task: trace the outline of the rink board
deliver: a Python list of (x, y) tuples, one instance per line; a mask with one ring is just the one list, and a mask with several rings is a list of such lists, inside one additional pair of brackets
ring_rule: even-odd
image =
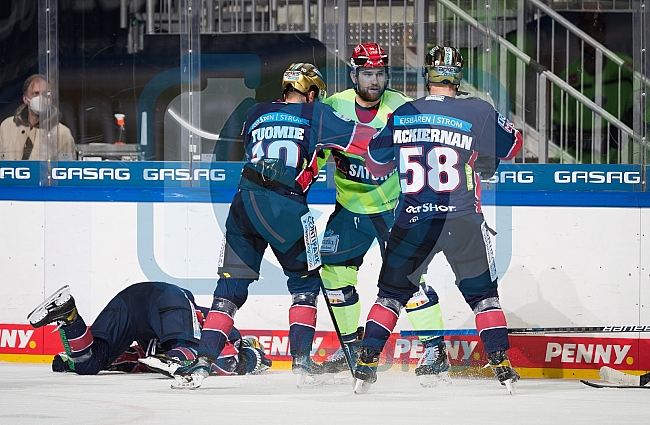
[[(117, 292), (138, 281), (163, 280), (193, 290), (200, 305), (209, 306), (217, 279), (217, 260), (230, 200), (235, 190), (232, 186), (184, 187), (184, 182), (157, 181), (156, 186), (148, 180), (140, 187), (82, 187), (59, 181), (60, 187), (8, 186), (0, 180), (0, 266), (2, 281), (0, 296), (5, 306), (0, 311), (0, 360), (20, 359), (33, 354), (35, 362), (58, 351), (58, 334), (26, 327), (26, 314), (57, 288), (68, 283), (88, 324)], [(555, 171), (537, 175), (524, 167), (512, 166), (495, 177), (491, 185), (508, 190), (484, 191), (484, 212), (488, 222), (498, 233), (494, 239), (501, 300), (510, 327), (618, 326), (650, 325), (650, 214), (650, 192), (638, 192), (638, 171), (626, 171), (613, 192), (603, 190), (590, 192), (545, 190), (543, 185), (597, 185), (610, 180), (610, 174)], [(605, 363), (626, 370), (650, 370), (637, 353), (648, 345), (647, 334), (620, 334), (621, 338), (603, 338), (599, 335), (551, 336), (511, 336), (513, 361), (543, 377), (547, 371), (593, 371)], [(251, 285), (248, 303), (236, 314), (236, 327), (258, 331), (273, 358), (280, 364), (286, 360), (286, 353), (274, 352), (273, 342), (287, 335), (287, 314), (291, 301), (286, 289), (285, 276), (269, 250), (262, 265), (261, 280)], [(454, 277), (444, 256), (436, 256), (425, 278), (439, 294), (446, 329), (474, 328), (474, 317), (455, 286)], [(359, 291), (363, 321), (376, 297), (376, 281), (382, 263), (377, 245), (369, 251), (359, 272)], [(333, 208), (334, 192), (326, 180), (310, 194), (310, 207), (321, 233)], [(420, 348), (397, 335), (400, 330), (412, 328), (405, 314), (401, 314), (391, 344), (404, 353), (389, 355), (388, 364), (416, 363)], [(317, 329), (326, 333), (314, 355), (329, 354), (337, 345), (324, 302), (319, 303)], [(463, 359), (463, 345), (478, 339), (450, 339), (450, 354), (457, 347), (456, 366), (485, 364), (480, 343)], [(527, 190), (532, 180), (540, 182), (541, 190)], [(235, 178), (226, 172), (223, 179)]]
[[(646, 354), (650, 349), (650, 340), (633, 337), (628, 338), (589, 336), (529, 336), (515, 335), (510, 337), (512, 347), (509, 352), (511, 360), (524, 376), (551, 378), (594, 378), (596, 370), (604, 365), (632, 372), (650, 370), (650, 359)], [(50, 362), (53, 355), (64, 350), (55, 326), (34, 329), (27, 325), (12, 325), (0, 324), (0, 360), (26, 362)], [(446, 341), (450, 360), (455, 372), (477, 374), (488, 361), (479, 338), (475, 336), (448, 337)], [(394, 333), (389, 340), (380, 361), (381, 371), (390, 369), (408, 371), (417, 363), (423, 352), (423, 346), (417, 338), (404, 338)], [(288, 331), (242, 329), (242, 334), (256, 336), (264, 347), (266, 355), (274, 361), (274, 369), (288, 369), (290, 362)], [(334, 332), (316, 331), (312, 353), (316, 361), (323, 361), (338, 348), (338, 341)]]

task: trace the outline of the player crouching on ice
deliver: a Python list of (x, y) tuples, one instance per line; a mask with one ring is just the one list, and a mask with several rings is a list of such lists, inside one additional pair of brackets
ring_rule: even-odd
[[(58, 325), (65, 352), (55, 356), (52, 365), (53, 371), (60, 372), (71, 371), (83, 375), (94, 375), (103, 370), (130, 372), (144, 372), (150, 369), (171, 377), (178, 367), (195, 359), (203, 320), (208, 309), (196, 305), (193, 294), (188, 290), (163, 282), (145, 282), (132, 285), (117, 294), (99, 314), (89, 329), (79, 313), (68, 286), (64, 286), (49, 297), (28, 315), (28, 320), (35, 329), (51, 323)], [(255, 337), (242, 338), (238, 330), (233, 328), (226, 349), (212, 365), (211, 373), (221, 375), (238, 375), (259, 373), (269, 368), (273, 362), (264, 355), (263, 348)]]

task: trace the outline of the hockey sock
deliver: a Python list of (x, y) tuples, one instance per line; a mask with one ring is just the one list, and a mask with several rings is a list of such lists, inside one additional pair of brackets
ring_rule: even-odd
[(140, 346), (137, 344), (128, 348), (116, 359), (107, 367), (107, 370), (114, 371), (118, 371), (130, 373), (137, 373), (150, 371), (143, 363), (142, 365), (138, 360), (146, 357), (145, 353)]
[(199, 356), (207, 356), (213, 359), (218, 358), (227, 341), (234, 324), (234, 316), (237, 310), (236, 305), (230, 301), (223, 298), (215, 297), (210, 311), (206, 317), (201, 335), (200, 345), (197, 351)]
[(483, 343), (486, 352), (490, 353), (503, 350), (504, 351), (509, 349), (509, 345), (507, 324), (505, 316), (499, 302), (498, 296), (494, 290), (493, 296), (483, 299), (475, 303), (469, 303), (475, 315), (475, 320), (476, 328)]
[(240, 348), (238, 348), (229, 341), (227, 341), (219, 356), (212, 365), (211, 371), (223, 376), (228, 376), (240, 374), (245, 374), (243, 373), (239, 373), (239, 365), (240, 361), (239, 354)]
[(94, 375), (109, 367), (109, 346), (106, 340), (99, 338), (94, 338), (94, 339), (87, 353), (82, 357), (74, 357), (73, 360), (75, 363), (75, 373), (82, 375)]
[(369, 347), (379, 352), (382, 351), (397, 322), (402, 305), (399, 301), (393, 298), (378, 297), (375, 303), (371, 309), (367, 318), (365, 332), (362, 345), (364, 347)]
[[(420, 284), (420, 288), (409, 300), (406, 305), (406, 313), (412, 325), (415, 330), (444, 330), (443, 320), (437, 294), (432, 288)], [(419, 337), (422, 342), (427, 342), (426, 346), (436, 345), (443, 340), (443, 337)]]
[(165, 352), (164, 354), (169, 357), (177, 359), (181, 361), (190, 361), (196, 359), (196, 350), (188, 347), (181, 346), (177, 346), (172, 349)]
[(289, 334), (290, 348), (292, 356), (305, 355), (310, 354), (315, 332), (317, 307), (316, 306), (317, 294), (311, 293), (298, 293), (292, 294), (293, 302), (289, 312), (289, 324), (290, 322)]
[(83, 319), (79, 315), (72, 323), (66, 325), (62, 325), (59, 330), (67, 354), (72, 362), (76, 363), (80, 363), (90, 356), (91, 346), (93, 343), (93, 335)]
[(358, 325), (361, 313), (361, 306), (356, 288), (358, 269), (353, 266), (337, 266), (325, 265), (321, 270), (321, 275), (326, 294), (330, 302), (338, 326), (345, 343), (353, 342), (356, 338)]

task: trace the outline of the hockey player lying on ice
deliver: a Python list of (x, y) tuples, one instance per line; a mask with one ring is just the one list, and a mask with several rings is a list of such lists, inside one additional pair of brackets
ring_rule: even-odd
[[(61, 338), (66, 351), (55, 356), (52, 365), (53, 370), (58, 372), (71, 371), (84, 375), (93, 375), (102, 370), (114, 370), (128, 372), (145, 372), (150, 369), (171, 376), (179, 365), (194, 360), (203, 321), (208, 309), (196, 305), (193, 294), (188, 290), (163, 282), (145, 282), (132, 285), (117, 294), (99, 314), (89, 329), (79, 314), (68, 286), (64, 286), (49, 297), (28, 315), (29, 322), (35, 329), (54, 322), (58, 325)], [(211, 373), (221, 375), (242, 375), (248, 373), (259, 373), (269, 368), (273, 362), (265, 357), (259, 341), (253, 337), (242, 338), (238, 330), (233, 327), (225, 349), (212, 365)]]

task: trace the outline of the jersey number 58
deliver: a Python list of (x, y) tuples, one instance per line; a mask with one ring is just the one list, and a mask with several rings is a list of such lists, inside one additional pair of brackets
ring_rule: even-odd
[(404, 194), (412, 194), (421, 192), (423, 188), (427, 185), (435, 192), (450, 192), (455, 190), (461, 183), (460, 171), (454, 166), (458, 165), (460, 158), (458, 152), (452, 148), (441, 146), (437, 146), (430, 149), (425, 156), (423, 156), (424, 146), (405, 146), (400, 148), (399, 166), (401, 189)]

